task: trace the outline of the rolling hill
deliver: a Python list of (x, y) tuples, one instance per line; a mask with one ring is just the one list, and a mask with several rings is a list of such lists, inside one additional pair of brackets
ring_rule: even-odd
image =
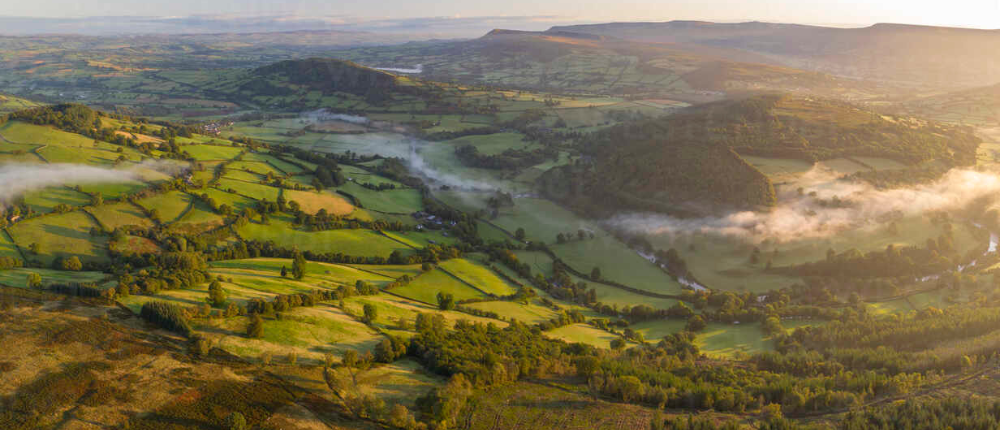
[(773, 186), (768, 178), (740, 157), (746, 155), (804, 160), (810, 163), (844, 156), (867, 156), (888, 158), (912, 167), (933, 161), (940, 165), (961, 166), (973, 164), (979, 140), (968, 128), (948, 126), (915, 119), (885, 116), (839, 101), (778, 94), (768, 94), (695, 106), (672, 116), (620, 124), (593, 134), (583, 145), (591, 163), (554, 169), (539, 178), (539, 184), (546, 194), (571, 206), (600, 212), (602, 207), (623, 207), (639, 210), (681, 213), (721, 207), (738, 208), (769, 206), (776, 202)]
[(339, 52), (334, 55), (364, 64), (404, 66), (422, 65), (422, 78), (447, 82), (454, 80), (466, 83), (552, 91), (611, 94), (655, 94), (695, 101), (718, 99), (722, 92), (740, 92), (766, 90), (780, 90), (832, 95), (852, 95), (875, 92), (873, 84), (785, 67), (763, 55), (729, 48), (692, 44), (638, 42), (610, 35), (599, 35), (568, 31), (533, 32), (498, 29), (474, 40), (362, 48)]

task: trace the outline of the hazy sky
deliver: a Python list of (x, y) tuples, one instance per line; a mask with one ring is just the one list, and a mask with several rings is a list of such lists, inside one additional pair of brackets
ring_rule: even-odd
[(210, 0), (1, 0), (0, 16), (60, 17), (113, 16), (182, 16), (202, 14), (238, 16), (288, 14), (314, 18), (324, 17), (332, 21), (348, 21), (428, 17), (531, 16), (555, 16), (560, 21), (613, 21), (693, 19), (725, 21), (756, 20), (818, 24), (869, 24), (877, 22), (888, 22), (992, 28), (1000, 28), (1000, 0), (501, 0), (497, 1), (481, 0)]

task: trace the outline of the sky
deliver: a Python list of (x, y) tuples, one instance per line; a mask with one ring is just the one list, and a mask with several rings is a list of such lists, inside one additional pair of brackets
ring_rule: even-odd
[(381, 23), (433, 18), (437, 22), (499, 19), (522, 22), (529, 29), (547, 28), (550, 23), (562, 24), (578, 22), (700, 20), (729, 22), (758, 20), (763, 21), (827, 25), (852, 25), (861, 26), (884, 22), (1000, 29), (1000, 0), (688, 0), (505, 0), (495, 1), (463, 0), (369, 0), (125, 0), (0, 0), (4, 5), (0, 10), (1, 17), (75, 18), (109, 16), (136, 16), (186, 18), (193, 16), (208, 16), (214, 19), (244, 19), (257, 16), (279, 17), (283, 20), (320, 23), (329, 26), (376, 26)]

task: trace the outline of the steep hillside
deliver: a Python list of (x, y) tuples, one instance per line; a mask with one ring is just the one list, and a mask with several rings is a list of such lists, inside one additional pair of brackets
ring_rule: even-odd
[(911, 85), (952, 88), (988, 85), (1000, 81), (1000, 54), (994, 48), (1000, 41), (1000, 31), (889, 24), (879, 24), (864, 28), (834, 28), (787, 24), (777, 24), (754, 22), (729, 24), (687, 21), (673, 21), (658, 23), (618, 23), (554, 27), (550, 31), (561, 33), (569, 31), (647, 42), (694, 44), (740, 50), (769, 56), (787, 66), (867, 79), (874, 79)]
[(775, 200), (773, 186), (766, 176), (742, 159), (739, 154), (798, 159), (810, 162), (847, 156), (867, 156), (888, 158), (910, 166), (935, 160), (937, 165), (958, 166), (973, 164), (979, 140), (970, 130), (910, 119), (883, 116), (837, 101), (771, 94), (698, 106), (672, 116), (621, 124), (594, 134), (584, 142), (584, 152), (590, 156), (590, 164), (556, 169), (540, 178), (539, 184), (546, 194), (567, 204), (592, 211), (601, 211), (607, 205), (668, 212), (704, 211), (719, 207), (740, 208), (774, 205)]
[(322, 58), (311, 58), (302, 60), (288, 60), (255, 69), (238, 87), (238, 91), (256, 96), (301, 96), (310, 92), (317, 92), (325, 96), (340, 94), (348, 94), (361, 97), (368, 103), (378, 105), (383, 104), (393, 99), (394, 94), (416, 94), (420, 92), (416, 87), (401, 85), (398, 77), (389, 73), (369, 68), (347, 61)]

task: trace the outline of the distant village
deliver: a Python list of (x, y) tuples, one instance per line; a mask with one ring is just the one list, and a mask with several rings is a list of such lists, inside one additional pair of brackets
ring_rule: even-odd
[(234, 124), (233, 120), (225, 119), (208, 123), (201, 125), (200, 132), (202, 134), (214, 136), (219, 136), (222, 130), (226, 128), (230, 127)]

